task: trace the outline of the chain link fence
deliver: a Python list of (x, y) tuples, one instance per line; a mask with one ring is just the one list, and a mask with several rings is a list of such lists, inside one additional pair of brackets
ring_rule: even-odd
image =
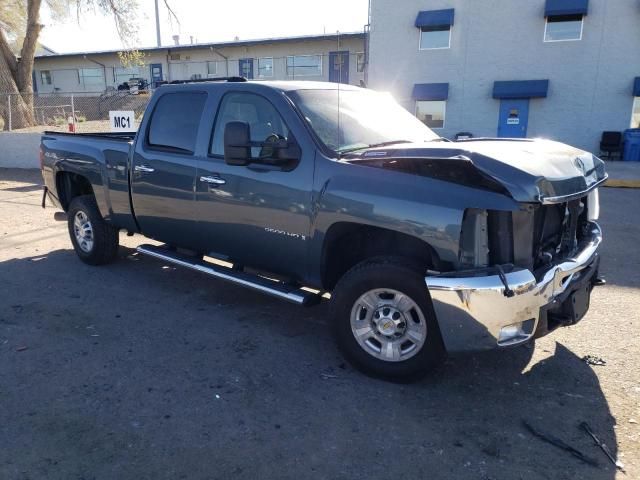
[(133, 68), (113, 67), (95, 68), (71, 68), (46, 70), (47, 84), (38, 84), (40, 92), (31, 94), (0, 93), (0, 131), (39, 133), (50, 130), (83, 133), (110, 132), (109, 111), (134, 111), (135, 127), (139, 125), (154, 88), (163, 83), (174, 81), (213, 80), (224, 77), (239, 76), (255, 80), (297, 80), (330, 81), (358, 85), (363, 83), (365, 67), (365, 53), (339, 52), (312, 54), (296, 54), (283, 57), (260, 57), (236, 59), (226, 59), (222, 55), (210, 53), (212, 59), (195, 59), (196, 55), (186, 52), (172, 54), (165, 64), (154, 64)]
[(113, 91), (100, 94), (80, 93), (48, 94), (7, 94), (0, 93), (0, 131), (6, 131), (30, 133), (38, 133), (46, 131), (53, 131), (87, 133), (110, 132), (109, 118), (109, 111), (131, 111), (135, 112), (136, 128), (140, 121), (151, 96), (150, 92), (141, 92), (134, 94), (128, 91)]

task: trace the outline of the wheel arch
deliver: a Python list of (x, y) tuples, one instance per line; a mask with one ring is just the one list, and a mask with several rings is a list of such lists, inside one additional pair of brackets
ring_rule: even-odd
[(437, 269), (442, 264), (434, 248), (426, 242), (416, 237), (397, 231), (373, 226), (350, 222), (337, 222), (328, 229), (325, 235), (322, 248), (321, 277), (322, 286), (326, 291), (331, 291), (341, 277), (349, 270), (360, 262), (377, 257), (388, 256), (407, 259), (414, 265), (425, 270), (430, 268)]

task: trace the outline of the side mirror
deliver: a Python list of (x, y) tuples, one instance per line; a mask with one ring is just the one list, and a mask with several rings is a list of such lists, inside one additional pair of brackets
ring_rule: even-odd
[(230, 122), (226, 124), (224, 132), (224, 154), (225, 162), (230, 165), (243, 166), (247, 165), (251, 162), (250, 128), (248, 123), (242, 122)]

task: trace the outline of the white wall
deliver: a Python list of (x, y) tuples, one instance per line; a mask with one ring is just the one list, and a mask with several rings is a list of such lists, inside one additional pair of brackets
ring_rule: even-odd
[(20, 133), (0, 132), (0, 167), (5, 168), (39, 168), (39, 149), (42, 133)]

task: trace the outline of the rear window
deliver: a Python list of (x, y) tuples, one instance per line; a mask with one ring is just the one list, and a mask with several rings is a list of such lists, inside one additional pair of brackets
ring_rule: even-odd
[(197, 134), (200, 121), (206, 100), (208, 94), (201, 92), (185, 92), (183, 93), (172, 93), (163, 95), (156, 104), (150, 122), (147, 141), (149, 146), (175, 152), (194, 154)]

